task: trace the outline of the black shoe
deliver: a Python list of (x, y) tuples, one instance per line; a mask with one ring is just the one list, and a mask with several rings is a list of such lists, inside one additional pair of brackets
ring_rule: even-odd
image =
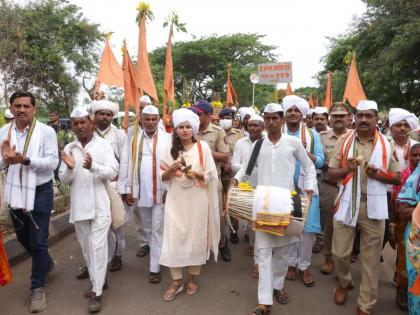
[(136, 254), (136, 256), (141, 257), (145, 257), (150, 251), (150, 247), (147, 245), (141, 247), (140, 248)]
[(78, 268), (78, 270), (76, 274), (76, 278), (79, 279), (84, 279), (89, 277), (89, 272), (87, 267), (85, 266), (86, 267), (82, 267)]
[(113, 272), (116, 271), (120, 270), (122, 266), (122, 260), (120, 256), (114, 256), (111, 261), (109, 265), (109, 271)]
[(100, 311), (101, 309), (101, 296), (97, 296), (94, 294), (93, 293), (88, 303), (88, 307), (89, 313), (96, 313)]
[(245, 243), (250, 243), (250, 238), (248, 234), (246, 234), (245, 233), (244, 238)]
[[(94, 293), (93, 294), (92, 288), (92, 284), (89, 289), (89, 290), (86, 291), (83, 296), (85, 297), (83, 298), (89, 299), (91, 298)], [(108, 284), (106, 278), (103, 286), (103, 290), (109, 289), (108, 288)]]
[(227, 244), (227, 242), (224, 247), (219, 249), (222, 257), (223, 261), (228, 262), (232, 261), (231, 260), (231, 255), (230, 250)]
[(239, 239), (238, 240), (238, 236), (236, 232), (231, 232), (230, 234), (229, 241), (234, 244), (238, 243)]

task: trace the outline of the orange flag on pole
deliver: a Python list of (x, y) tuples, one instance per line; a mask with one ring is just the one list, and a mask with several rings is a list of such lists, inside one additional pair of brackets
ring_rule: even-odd
[(333, 73), (329, 72), (327, 74), (327, 80), (326, 93), (324, 101), (324, 107), (325, 107), (329, 108), (332, 104), (333, 103), (332, 96), (332, 74)]
[(123, 87), (124, 85), (124, 81), (122, 69), (115, 57), (110, 47), (109, 42), (109, 36), (107, 36), (105, 42), (105, 47), (101, 59), (100, 65), (95, 84), (95, 92), (98, 91), (101, 83), (104, 83), (110, 86), (114, 86)]
[(314, 108), (314, 102), (312, 96), (312, 94), (310, 94), (308, 101), (308, 103), (310, 107), (310, 108)]
[(367, 99), (360, 80), (359, 77), (357, 68), (356, 63), (355, 52), (353, 55), (349, 71), (346, 85), (343, 97), (343, 101), (344, 103), (347, 99), (351, 106), (356, 107), (360, 100), (365, 100)]
[(287, 83), (286, 96), (292, 95), (293, 93), (290, 83), (290, 82)]
[(226, 103), (228, 106), (237, 105), (238, 103), (238, 98), (235, 90), (231, 82), (230, 75), (231, 64), (228, 64), (228, 70), (226, 88)]
[(140, 92), (137, 85), (136, 74), (129, 54), (127, 50), (125, 41), (124, 40), (123, 49), (123, 63), (122, 67), (124, 78), (124, 96), (125, 114), (123, 124), (124, 129), (127, 129), (129, 124), (128, 116), (130, 106), (136, 109), (136, 116), (137, 118), (137, 113), (139, 109), (139, 100)]
[(175, 104), (174, 93), (174, 82), (173, 71), (172, 48), (172, 41), (171, 43), (173, 29), (171, 25), (170, 29), (169, 36), (167, 44), (166, 53), (166, 57), (165, 68), (163, 88), (163, 115), (164, 117), (168, 115), (168, 111), (167, 102), (168, 100)]
[(158, 99), (156, 90), (153, 78), (150, 67), (146, 43), (146, 24), (145, 22), (146, 16), (144, 16), (140, 19), (139, 26), (138, 54), (137, 63), (137, 72), (138, 86), (142, 92), (147, 93), (154, 101), (154, 103), (158, 103)]

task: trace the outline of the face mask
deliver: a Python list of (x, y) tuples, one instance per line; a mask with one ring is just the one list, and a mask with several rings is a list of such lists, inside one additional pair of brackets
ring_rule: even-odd
[(221, 127), (225, 130), (227, 130), (231, 128), (232, 126), (232, 120), (230, 119), (221, 119), (219, 122), (220, 127)]

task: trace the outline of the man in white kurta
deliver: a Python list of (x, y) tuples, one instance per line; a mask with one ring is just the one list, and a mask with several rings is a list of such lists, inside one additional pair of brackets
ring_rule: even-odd
[[(112, 124), (112, 119), (118, 114), (119, 108), (118, 104), (105, 100), (100, 100), (98, 101), (93, 101), (91, 107), (92, 113), (94, 116), (95, 130), (95, 134), (109, 142), (112, 146), (114, 155), (119, 164), (119, 168), (118, 175), (111, 180), (111, 185), (123, 198), (128, 192), (126, 188), (126, 179), (129, 148), (127, 136), (123, 130), (119, 129)], [(109, 256), (110, 262), (109, 271), (115, 271), (120, 270), (122, 266), (122, 257), (124, 253), (125, 245), (125, 224), (123, 226), (115, 230), (111, 228), (108, 238)], [(128, 222), (131, 210), (129, 206), (124, 202), (126, 216), (125, 217), (126, 223)]]
[[(152, 105), (147, 105), (142, 112), (142, 120), (144, 128), (137, 138), (137, 142), (135, 146), (131, 142), (131, 148), (135, 148), (135, 154), (129, 154), (129, 162), (128, 179), (133, 192), (129, 198), (134, 197), (136, 206), (134, 210), (140, 218), (146, 232), (147, 237), (147, 241), (150, 247), (149, 283), (158, 283), (161, 281), (159, 260), (162, 246), (163, 228), (163, 201), (166, 188), (159, 175), (160, 157), (161, 153), (170, 145), (171, 138), (169, 134), (158, 128), (159, 120), (159, 113), (157, 107)], [(133, 156), (136, 156), (133, 163)]]
[[(294, 190), (294, 173), (296, 161), (301, 161), (301, 167), (306, 171), (305, 186), (308, 194), (311, 194), (316, 188), (317, 183), (316, 178), (315, 168), (312, 162), (309, 158), (303, 146), (299, 140), (291, 136), (285, 134), (281, 134), (281, 129), (283, 122), (283, 110), (280, 104), (268, 104), (264, 111), (264, 120), (268, 135), (263, 141), (256, 164), (257, 178), (257, 184), (267, 186), (275, 186), (291, 190)], [(284, 304), (288, 302), (287, 293), (283, 290), (284, 282), (288, 267), (288, 249), (290, 244), (294, 244), (299, 241), (299, 237), (287, 236), (281, 237), (262, 232), (256, 232), (256, 237), (255, 244), (259, 269), (258, 296), (259, 306), (253, 311), (256, 314), (257, 309), (269, 309), (273, 303), (273, 289), (277, 302)], [(234, 182), (242, 181), (246, 171), (247, 165), (243, 165), (235, 177)]]
[(82, 108), (75, 108), (71, 114), (72, 128), (78, 139), (65, 146), (62, 156), (63, 160), (59, 172), (60, 181), (70, 185), (70, 223), (74, 224), (76, 232), (89, 273), (90, 279), (92, 284), (89, 305), (89, 312), (98, 312), (101, 308), (101, 296), (105, 280), (108, 258), (108, 248), (107, 237), (111, 223), (110, 201), (106, 186), (112, 178), (116, 177), (118, 170), (118, 163), (115, 159), (111, 145), (105, 140), (98, 136), (93, 134), (92, 122), (86, 110)]

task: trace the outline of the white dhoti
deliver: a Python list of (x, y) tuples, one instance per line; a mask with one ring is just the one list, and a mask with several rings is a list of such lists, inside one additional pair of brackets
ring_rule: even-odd
[(99, 216), (92, 220), (83, 220), (74, 222), (77, 237), (80, 244), (85, 261), (89, 271), (89, 274), (92, 285), (92, 291), (95, 292), (96, 296), (101, 296), (106, 275), (108, 258), (108, 245), (107, 238), (111, 222), (111, 217), (107, 216)]
[(156, 204), (151, 207), (139, 207), (139, 212), (143, 226), (145, 227), (147, 238), (147, 242), (150, 247), (150, 256), (149, 271), (155, 273), (160, 272), (160, 268), (159, 259), (161, 254), (163, 238), (163, 229), (164, 207), (162, 204)]
[(314, 233), (304, 232), (302, 237), (300, 241), (296, 244), (292, 244), (289, 248), (288, 259), (288, 265), (290, 266), (297, 267), (298, 269), (303, 271), (309, 268), (310, 264), (311, 264), (312, 250), (314, 242)]
[(284, 281), (288, 268), (288, 262), (287, 258), (289, 245), (284, 245), (284, 246), (272, 248), (261, 248), (256, 250), (256, 253), (259, 270), (258, 291), (258, 304), (271, 305), (273, 304), (273, 289), (280, 290), (284, 288)]

